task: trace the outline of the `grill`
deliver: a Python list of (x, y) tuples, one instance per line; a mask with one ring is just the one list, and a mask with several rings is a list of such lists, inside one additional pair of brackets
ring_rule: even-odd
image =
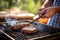
[(34, 38), (39, 37), (46, 35), (48, 35), (48, 33), (46, 32), (38, 32), (37, 34), (29, 35), (24, 34), (20, 32), (13, 32), (7, 31), (6, 33), (10, 35), (16, 40), (25, 40)]
[(16, 40), (26, 40), (39, 37), (52, 34), (57, 33), (58, 33), (58, 30), (55, 30), (51, 28), (51, 27), (47, 25), (43, 25), (38, 23), (33, 23), (37, 26), (38, 30), (38, 33), (30, 35), (24, 34), (20, 31), (19, 30), (15, 31), (11, 30), (12, 31), (8, 30), (4, 32), (6, 33), (12, 37)]

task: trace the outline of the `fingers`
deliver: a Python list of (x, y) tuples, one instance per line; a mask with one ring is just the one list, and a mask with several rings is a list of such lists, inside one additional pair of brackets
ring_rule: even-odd
[(44, 13), (45, 13), (47, 9), (42, 9), (38, 11), (38, 15), (40, 16)]
[(43, 17), (48, 17), (48, 18), (52, 17), (55, 13), (55, 10), (51, 8), (49, 9), (48, 9)]

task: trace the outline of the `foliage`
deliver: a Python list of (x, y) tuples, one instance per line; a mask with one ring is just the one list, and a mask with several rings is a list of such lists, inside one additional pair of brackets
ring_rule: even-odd
[(0, 6), (0, 10), (7, 8), (9, 8), (13, 6), (17, 6), (21, 7), (22, 10), (27, 10), (32, 13), (37, 14), (38, 10), (41, 6), (41, 0), (0, 0), (1, 2)]
[(6, 1), (1, 1), (0, 8), (0, 10), (3, 10), (4, 8), (8, 8), (8, 2)]
[(36, 14), (38, 13), (38, 10), (41, 6), (41, 1), (39, 0), (27, 0), (27, 4), (25, 1), (25, 4), (22, 5), (24, 5), (22, 9), (28, 10), (30, 12)]

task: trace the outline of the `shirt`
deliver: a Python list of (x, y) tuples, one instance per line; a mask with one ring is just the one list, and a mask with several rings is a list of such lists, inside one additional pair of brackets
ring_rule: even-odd
[[(48, 24), (48, 25), (53, 26), (60, 27), (60, 13), (56, 13), (54, 16), (49, 19)], [(60, 6), (60, 0), (54, 0), (53, 5), (54, 6)]]

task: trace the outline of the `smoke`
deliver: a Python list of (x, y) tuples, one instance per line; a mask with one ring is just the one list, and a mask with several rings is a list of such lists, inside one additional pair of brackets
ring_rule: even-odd
[(10, 14), (7, 14), (5, 17), (5, 19), (8, 25), (12, 26), (17, 24), (17, 18), (15, 17), (16, 18), (12, 18)]

